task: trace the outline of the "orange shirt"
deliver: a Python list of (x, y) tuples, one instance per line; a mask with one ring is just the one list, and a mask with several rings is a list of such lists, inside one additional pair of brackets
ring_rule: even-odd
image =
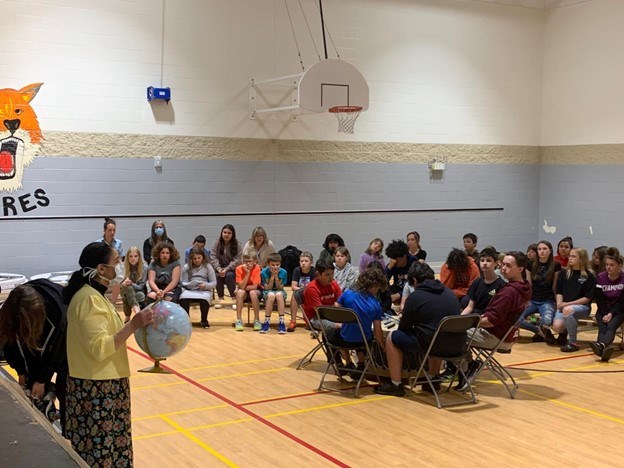
[[(248, 281), (247, 286), (254, 285), (259, 285), (261, 282), (261, 274), (260, 276), (261, 271), (260, 267), (256, 264), (251, 271), (250, 277)], [(236, 272), (236, 283), (239, 284), (243, 281), (247, 273), (247, 271), (244, 264), (236, 267), (235, 274)]]

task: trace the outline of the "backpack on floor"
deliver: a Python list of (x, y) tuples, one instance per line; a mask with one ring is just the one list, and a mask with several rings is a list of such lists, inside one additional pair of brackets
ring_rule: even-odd
[(288, 277), (288, 285), (291, 285), (293, 273), (295, 268), (299, 266), (299, 258), (302, 252), (296, 247), (291, 245), (288, 245), (277, 253), (281, 256), (281, 267), (287, 271)]

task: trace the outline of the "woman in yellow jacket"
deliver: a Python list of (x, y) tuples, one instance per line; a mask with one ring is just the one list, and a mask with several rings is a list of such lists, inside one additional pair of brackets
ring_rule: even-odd
[(69, 368), (67, 395), (67, 437), (71, 442), (73, 449), (92, 467), (131, 467), (133, 460), (130, 411), (130, 370), (125, 342), (136, 329), (153, 322), (153, 312), (149, 310), (138, 313), (125, 325), (114, 307), (104, 296), (107, 288), (117, 283), (115, 267), (120, 261), (119, 253), (104, 242), (94, 242), (84, 247), (79, 260), (80, 269), (74, 272), (63, 294), (64, 303), (69, 304), (68, 313), (67, 353)]

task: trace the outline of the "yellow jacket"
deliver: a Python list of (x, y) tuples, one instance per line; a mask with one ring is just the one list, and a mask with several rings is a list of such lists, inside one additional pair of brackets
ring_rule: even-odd
[(67, 342), (67, 353), (69, 368), (69, 376), (77, 378), (99, 380), (117, 379), (131, 376), (125, 343), (115, 351), (114, 336), (124, 325), (115, 308), (106, 298), (90, 285), (84, 285), (75, 295), (69, 304), (67, 318), (68, 323)]

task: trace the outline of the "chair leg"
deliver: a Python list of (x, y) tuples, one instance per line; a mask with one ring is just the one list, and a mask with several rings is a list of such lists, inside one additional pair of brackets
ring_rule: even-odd
[(299, 364), (295, 370), (299, 370), (311, 363), (313, 358), (317, 352), (321, 349), (322, 349), (322, 345), (323, 344), (319, 343), (300, 360)]

